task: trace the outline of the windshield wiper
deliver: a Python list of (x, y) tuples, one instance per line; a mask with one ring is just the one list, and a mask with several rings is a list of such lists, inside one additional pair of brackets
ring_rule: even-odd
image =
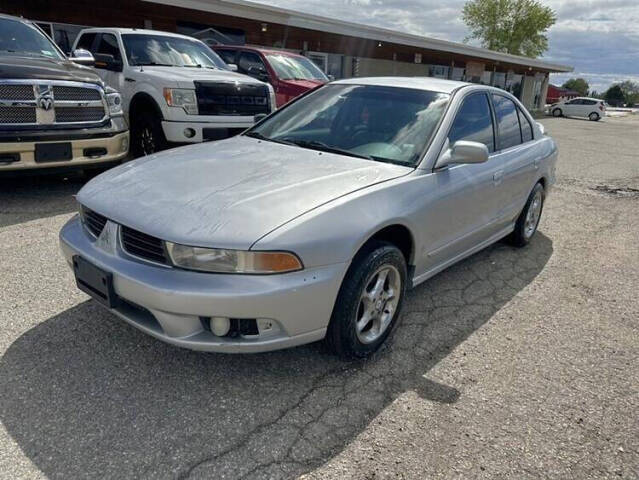
[(342, 149), (338, 147), (331, 146), (319, 141), (295, 140), (286, 140), (290, 143), (294, 144), (303, 148), (307, 148), (320, 151), (339, 154), (370, 160), (376, 160), (371, 156), (356, 153), (348, 150)]
[(177, 65), (161, 63), (152, 62), (149, 62), (145, 63), (139, 63), (134, 66), (161, 66), (172, 67), (177, 66)]
[(245, 132), (244, 136), (261, 140), (288, 145), (297, 145), (294, 143), (289, 141), (277, 139), (275, 139), (265, 136), (262, 134), (258, 132), (252, 131), (250, 131), (246, 133)]

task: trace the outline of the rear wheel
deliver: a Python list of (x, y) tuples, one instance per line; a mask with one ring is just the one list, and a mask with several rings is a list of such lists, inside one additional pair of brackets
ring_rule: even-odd
[(331, 350), (344, 358), (363, 358), (377, 350), (386, 339), (397, 321), (402, 305), (406, 286), (407, 272), (406, 262), (400, 250), (392, 244), (381, 242), (373, 242), (362, 250), (355, 258), (344, 279), (335, 305), (326, 336), (326, 342)]
[(155, 153), (167, 148), (167, 142), (162, 129), (160, 118), (150, 111), (143, 111), (131, 119), (131, 149), (134, 156), (139, 157)]
[(561, 109), (559, 108), (557, 108), (553, 110), (552, 113), (554, 117), (561, 117), (563, 114)]
[(525, 246), (529, 243), (536, 232), (542, 212), (545, 198), (545, 190), (541, 183), (537, 183), (530, 194), (525, 206), (517, 220), (514, 230), (508, 238), (509, 242), (513, 245), (519, 247)]
[(600, 115), (598, 113), (594, 112), (592, 112), (591, 114), (590, 112), (589, 119), (591, 121), (597, 121), (600, 119)]

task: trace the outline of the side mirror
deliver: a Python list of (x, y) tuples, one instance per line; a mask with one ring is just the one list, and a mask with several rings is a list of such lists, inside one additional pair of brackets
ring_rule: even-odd
[(329, 81), (333, 81), (335, 80), (335, 76), (331, 74), (328, 74), (327, 77)]
[(121, 72), (123, 69), (122, 60), (116, 60), (112, 54), (105, 54), (95, 53), (95, 67), (117, 72)]
[(86, 66), (94, 66), (95, 62), (94, 56), (88, 50), (82, 49), (75, 49), (72, 53), (70, 60), (75, 63)]
[(475, 164), (487, 162), (489, 155), (488, 148), (483, 144), (478, 142), (466, 141), (461, 140), (454, 143), (451, 147), (446, 149), (435, 164), (435, 169), (437, 170), (452, 164)]
[(536, 122), (536, 124), (538, 127), (542, 135), (545, 135), (546, 133), (546, 131), (544, 125), (539, 122)]
[(256, 66), (252, 66), (248, 68), (247, 73), (248, 75), (265, 82), (268, 81), (268, 75), (264, 68)]
[(231, 71), (236, 72), (238, 71), (238, 66), (235, 64), (227, 64), (227, 65)]
[(254, 116), (254, 123), (256, 124), (258, 123), (268, 116), (266, 113), (259, 113)]

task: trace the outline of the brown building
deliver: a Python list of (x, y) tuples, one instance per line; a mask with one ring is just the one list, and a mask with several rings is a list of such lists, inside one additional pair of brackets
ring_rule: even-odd
[(313, 60), (328, 74), (336, 78), (385, 75), (430, 76), (494, 85), (512, 92), (531, 110), (543, 109), (546, 99), (549, 72), (570, 72), (572, 68), (540, 60), (501, 53), (468, 45), (425, 37), (238, 0), (112, 0), (108, 2), (89, 2), (82, 0), (2, 0), (0, 12), (22, 16), (36, 21), (67, 53), (80, 29), (87, 26), (149, 28), (192, 35), (210, 44), (221, 43), (250, 44), (273, 47), (301, 52)]

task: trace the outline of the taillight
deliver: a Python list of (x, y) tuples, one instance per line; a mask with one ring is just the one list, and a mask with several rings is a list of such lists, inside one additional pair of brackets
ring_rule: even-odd
[(601, 111), (603, 112), (605, 107), (603, 106), (605, 105), (601, 104), (599, 106), (600, 111)]

